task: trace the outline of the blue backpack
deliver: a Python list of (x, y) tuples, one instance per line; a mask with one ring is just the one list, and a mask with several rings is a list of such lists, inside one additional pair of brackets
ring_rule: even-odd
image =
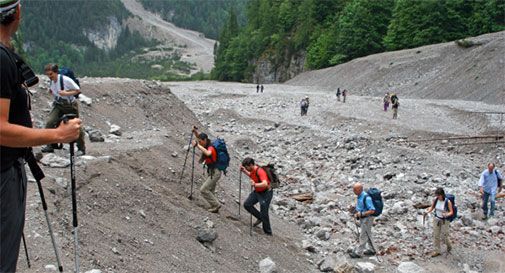
[[(445, 197), (444, 210), (448, 212), (449, 210), (448, 205), (448, 201), (450, 200), (453, 206), (453, 215), (449, 217), (445, 218), (445, 220), (447, 220), (450, 222), (457, 218), (457, 214), (458, 210), (457, 206), (455, 204), (455, 196), (452, 194), (446, 194)], [(433, 203), (435, 205), (436, 205), (437, 199), (435, 199)]]
[(226, 176), (226, 170), (229, 165), (230, 159), (230, 157), (228, 153), (226, 144), (224, 140), (219, 138), (218, 138), (213, 141), (211, 145), (216, 149), (217, 155), (217, 159), (213, 166), (214, 167), (222, 171)]
[[(375, 188), (371, 188), (366, 191), (366, 192), (368, 196), (372, 199), (372, 202), (375, 208), (375, 210), (374, 214), (371, 215), (373, 216), (378, 216), (382, 214), (384, 204), (382, 199), (381, 192), (379, 189)], [(366, 209), (366, 201), (365, 203), (366, 196), (363, 200), (364, 206)]]
[[(62, 75), (64, 75), (70, 78), (80, 87), (80, 83), (78, 79), (76, 77), (74, 73), (70, 68), (66, 67), (61, 67), (59, 70), (59, 74)], [(65, 89), (64, 88), (63, 85), (63, 81), (61, 80), (60, 79), (61, 90)], [(79, 97), (79, 94), (75, 95), (73, 96), (77, 98)]]

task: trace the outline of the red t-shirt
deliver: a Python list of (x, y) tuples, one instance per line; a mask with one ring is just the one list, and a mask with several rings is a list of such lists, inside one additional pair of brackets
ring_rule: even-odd
[(262, 188), (255, 187), (255, 191), (258, 192), (263, 192), (270, 188), (270, 181), (266, 172), (264, 169), (259, 167), (260, 166), (255, 166), (255, 167), (250, 173), (250, 177), (256, 184), (261, 183), (261, 182), (266, 180), (268, 183), (268, 187)]
[(217, 160), (217, 153), (216, 149), (212, 146), (210, 146), (206, 149), (209, 150), (211, 152), (211, 156), (203, 158), (206, 165), (210, 165), (216, 162)]

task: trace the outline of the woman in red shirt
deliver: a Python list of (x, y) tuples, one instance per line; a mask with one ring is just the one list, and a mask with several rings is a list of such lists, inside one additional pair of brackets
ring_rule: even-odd
[[(273, 191), (270, 186), (270, 180), (265, 170), (257, 165), (255, 163), (253, 159), (248, 157), (244, 159), (239, 169), (251, 178), (251, 185), (254, 190), (250, 194), (244, 203), (244, 208), (258, 220), (253, 224), (256, 226), (262, 223), (263, 231), (268, 235), (272, 235), (268, 212), (270, 203), (273, 196)], [(260, 204), (260, 212), (253, 206), (259, 202)]]

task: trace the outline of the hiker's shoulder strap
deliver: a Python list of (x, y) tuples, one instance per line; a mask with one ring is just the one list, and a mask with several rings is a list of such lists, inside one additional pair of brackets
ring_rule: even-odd
[(60, 90), (64, 90), (64, 79), (62, 74), (59, 74), (60, 86)]

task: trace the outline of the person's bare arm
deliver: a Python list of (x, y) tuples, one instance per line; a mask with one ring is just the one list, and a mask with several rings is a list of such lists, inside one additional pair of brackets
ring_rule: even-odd
[(57, 129), (35, 129), (9, 123), (8, 119), (10, 107), (10, 99), (0, 99), (0, 145), (3, 146), (16, 148), (29, 147), (53, 143), (67, 143), (76, 140), (78, 137), (81, 124), (81, 119), (73, 119), (65, 124), (62, 123)]

